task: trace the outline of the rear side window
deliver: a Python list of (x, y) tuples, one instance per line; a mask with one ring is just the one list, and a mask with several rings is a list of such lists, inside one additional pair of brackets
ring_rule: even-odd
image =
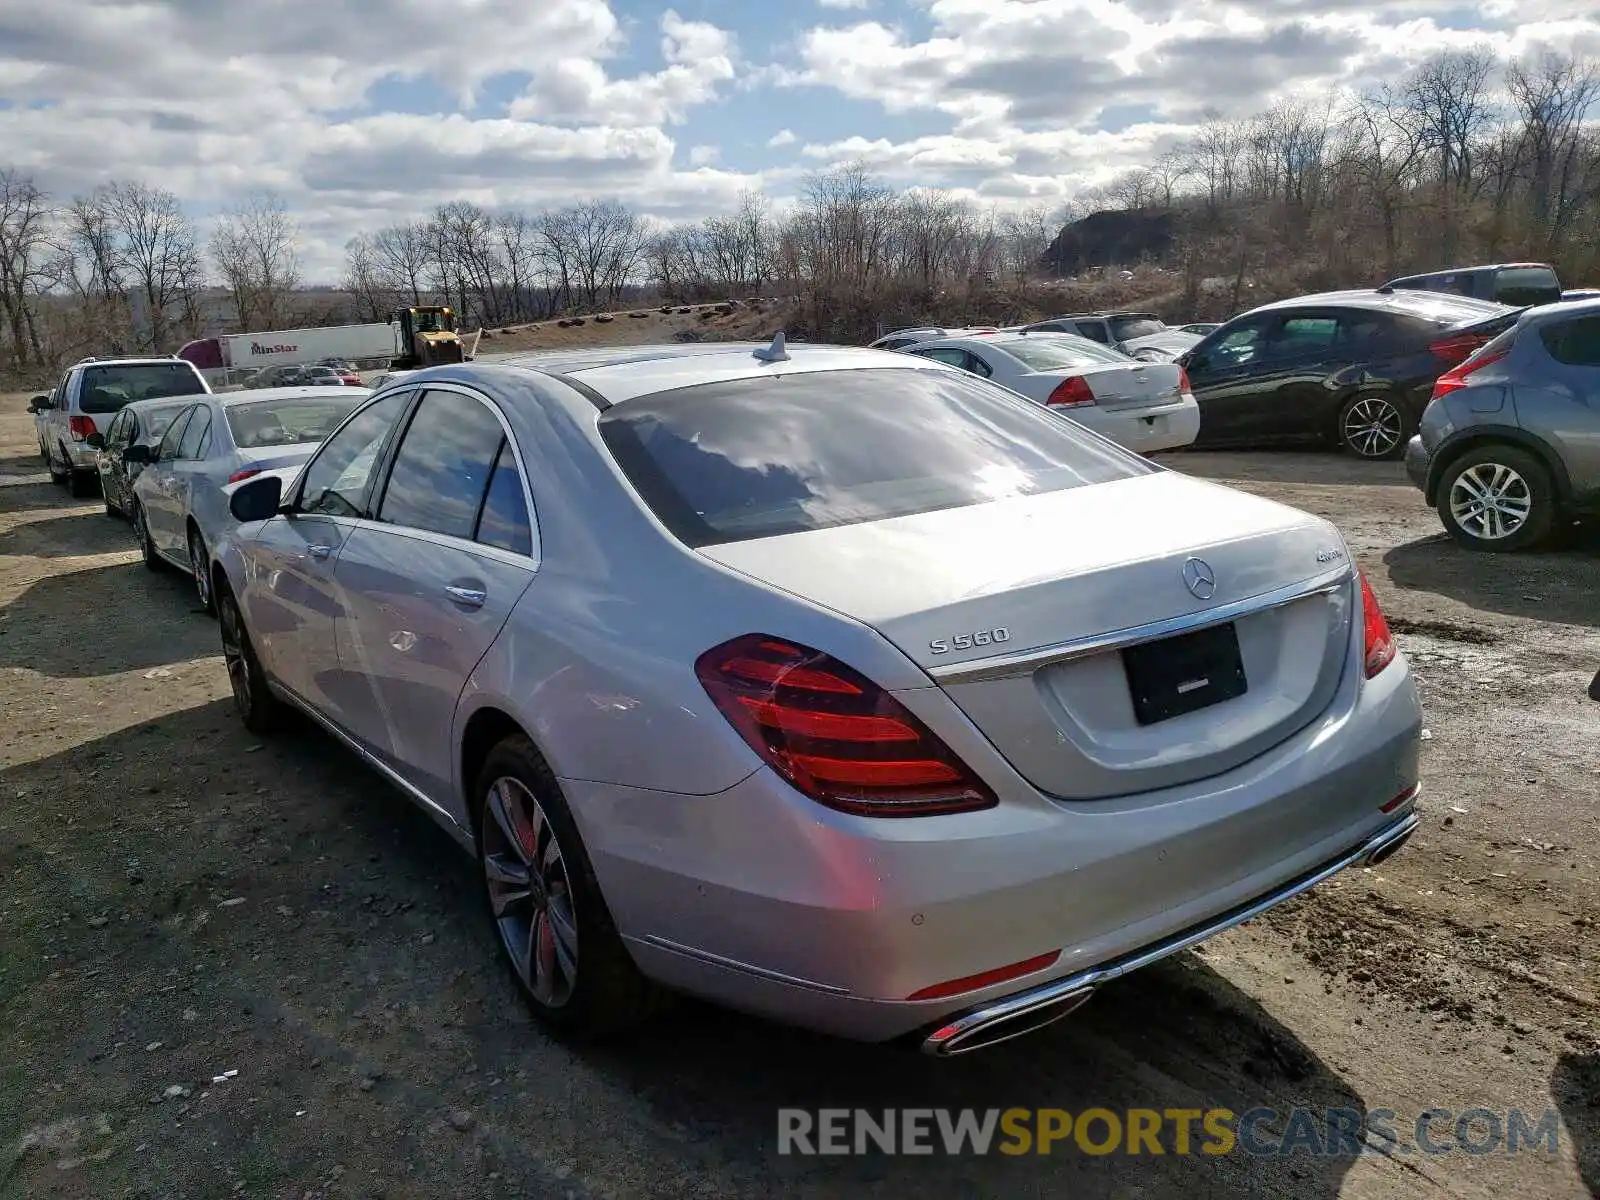
[(515, 456), (508, 441), (502, 441), (500, 453), (491, 476), (474, 540), (482, 544), (525, 555), (531, 554), (531, 526), (520, 473)]
[(1331, 347), (1338, 338), (1339, 322), (1336, 318), (1324, 316), (1292, 316), (1285, 319), (1272, 339), (1272, 351), (1278, 354), (1291, 354), (1320, 351)]
[(83, 369), (78, 406), (86, 414), (114, 413), (132, 401), (170, 396), (193, 395), (206, 391), (199, 376), (189, 362), (176, 360), (172, 362), (94, 366)]
[(1150, 473), (1158, 468), (1088, 435), (1079, 427), (1006, 389), (967, 374), (886, 368), (745, 379), (683, 388), (616, 404), (600, 418), (601, 435), (621, 469), (656, 516), (685, 544), (702, 546), (816, 530), (1074, 488)]
[(492, 474), (500, 458), (504, 437), (500, 422), (484, 403), (459, 393), (432, 390), (424, 396), (400, 443), (378, 513), (378, 521), (472, 540)]
[(996, 348), (1018, 360), (1032, 371), (1047, 371), (1061, 369), (1073, 369), (1110, 364), (1125, 364), (1128, 360), (1126, 356), (1093, 342), (1068, 335), (1047, 335), (1031, 334), (1026, 337), (997, 344)]
[(1552, 357), (1566, 365), (1600, 367), (1600, 315), (1567, 320), (1542, 326), (1540, 332), (1541, 339)]
[(208, 408), (202, 406), (196, 408), (185, 429), (178, 450), (178, 457), (184, 459), (197, 459), (203, 457), (210, 444), (211, 414)]
[(1503, 269), (1497, 273), (1494, 286), (1494, 298), (1500, 302), (1519, 307), (1555, 303), (1561, 300), (1561, 289), (1558, 277), (1553, 270), (1547, 267), (1520, 267)]
[(1080, 335), (1100, 343), (1107, 343), (1109, 339), (1105, 326), (1099, 321), (1076, 322), (1076, 332)]

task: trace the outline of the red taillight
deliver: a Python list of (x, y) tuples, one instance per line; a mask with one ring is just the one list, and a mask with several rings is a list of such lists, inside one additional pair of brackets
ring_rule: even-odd
[(1428, 344), (1430, 352), (1445, 362), (1447, 366), (1453, 367), (1459, 364), (1489, 341), (1489, 337), (1479, 333), (1465, 333), (1439, 339)]
[(82, 441), (89, 436), (97, 432), (97, 427), (92, 418), (84, 415), (74, 415), (69, 418), (69, 430), (73, 440)]
[(1181, 393), (1188, 394), (1192, 392), (1191, 382), (1186, 370), (1182, 365), (1178, 365), (1179, 377), (1179, 388)]
[(936, 735), (887, 691), (825, 653), (766, 635), (747, 635), (710, 649), (695, 662), (696, 675), (719, 710), (757, 754), (800, 792), (831, 809), (864, 816), (916, 816), (972, 811), (996, 806), (996, 796)]
[(1065, 379), (1053, 390), (1046, 402), (1047, 406), (1056, 407), (1075, 407), (1095, 404), (1095, 396), (1087, 381), (1081, 377), (1073, 376)]
[(1435, 382), (1430, 399), (1435, 399), (1468, 386), (1471, 374), (1506, 357), (1509, 352), (1509, 348), (1477, 359), (1470, 358), (1440, 376)]
[(1360, 573), (1363, 608), (1364, 632), (1364, 664), (1366, 677), (1370, 679), (1378, 674), (1393, 661), (1398, 650), (1387, 621), (1364, 573)]
[(255, 467), (257, 468), (246, 468), (236, 471), (229, 476), (227, 482), (229, 484), (234, 484), (262, 473), (263, 468)]
[(1058, 960), (1061, 951), (1057, 950), (1017, 963), (923, 988), (906, 997), (910, 1002), (945, 998), (985, 988), (1025, 976), (1050, 967)]

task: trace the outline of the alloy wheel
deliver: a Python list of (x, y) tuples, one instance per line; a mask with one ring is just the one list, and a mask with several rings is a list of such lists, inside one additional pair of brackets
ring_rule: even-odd
[(251, 710), (251, 668), (249, 658), (245, 651), (241, 619), (236, 602), (224, 592), (224, 598), (219, 607), (219, 624), (225, 664), (236, 706), (242, 715), (248, 718)]
[(502, 942), (522, 983), (537, 1002), (549, 1008), (562, 1008), (571, 998), (577, 982), (578, 937), (572, 890), (565, 859), (554, 829), (538, 800), (524, 784), (509, 775), (496, 779), (486, 794), (482, 824), (483, 862), (491, 907)]
[(1342, 433), (1346, 444), (1360, 456), (1368, 458), (1382, 458), (1394, 452), (1402, 437), (1404, 424), (1401, 414), (1393, 403), (1380, 397), (1365, 397), (1355, 402), (1344, 416)]
[(201, 607), (209, 611), (211, 607), (211, 592), (207, 556), (203, 541), (197, 532), (191, 530), (188, 541), (188, 550), (192, 574)]
[(1534, 498), (1529, 482), (1518, 472), (1505, 464), (1485, 462), (1476, 464), (1461, 472), (1450, 485), (1449, 506), (1453, 520), (1471, 536), (1488, 541), (1494, 541), (1512, 536), (1526, 523), (1533, 508)]

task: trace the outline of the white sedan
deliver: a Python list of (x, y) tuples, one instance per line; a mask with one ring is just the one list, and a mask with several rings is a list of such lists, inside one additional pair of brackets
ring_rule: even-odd
[(201, 607), (211, 612), (211, 561), (224, 535), (235, 524), (228, 510), (228, 486), (268, 471), (301, 466), (340, 422), (371, 394), (370, 389), (335, 385), (273, 388), (200, 396), (172, 420), (158, 445), (136, 444), (125, 452), (127, 464), (144, 466), (134, 484), (131, 517), (146, 565), (156, 571), (169, 564), (192, 573)]
[(901, 351), (952, 365), (989, 379), (1060, 413), (1138, 454), (1186, 447), (1195, 441), (1200, 428), (1200, 412), (1183, 368), (1175, 362), (1142, 362), (1083, 337), (1060, 333), (999, 332), (983, 336), (945, 338), (917, 343)]

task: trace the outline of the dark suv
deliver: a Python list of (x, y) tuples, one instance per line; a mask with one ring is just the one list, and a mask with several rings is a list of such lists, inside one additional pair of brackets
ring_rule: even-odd
[(1383, 285), (1380, 290), (1422, 290), (1444, 292), (1493, 301), (1519, 307), (1556, 303), (1563, 299), (1562, 286), (1554, 269), (1546, 263), (1513, 263), (1472, 266), (1397, 278)]
[(1201, 428), (1195, 447), (1288, 443), (1332, 443), (1363, 459), (1400, 458), (1430, 397), (1435, 379), (1511, 325), (1519, 310), (1494, 303), (1425, 292), (1359, 290), (1306, 296), (1262, 306), (1224, 323), (1179, 358), (1201, 410)]
[(1438, 512), (1448, 533), (1474, 549), (1511, 550), (1538, 545), (1564, 515), (1600, 511), (1600, 299), (1529, 308), (1512, 326), (1437, 381), (1415, 437), (1406, 450), (1407, 474)]

